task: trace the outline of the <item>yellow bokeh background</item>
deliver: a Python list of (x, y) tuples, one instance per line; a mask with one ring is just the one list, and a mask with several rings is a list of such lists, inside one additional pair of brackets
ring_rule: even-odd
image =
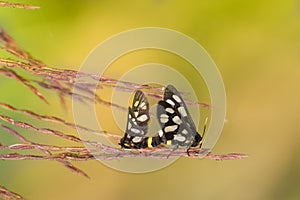
[[(217, 161), (182, 158), (170, 166), (155, 172), (143, 174), (132, 174), (119, 172), (109, 168), (97, 161), (73, 162), (90, 175), (89, 179), (71, 172), (58, 163), (47, 161), (0, 161), (0, 184), (31, 200), (47, 199), (109, 199), (113, 200), (124, 199), (175, 199), (215, 199), (230, 200), (234, 199), (253, 200), (293, 200), (300, 199), (300, 146), (299, 123), (300, 105), (300, 2), (295, 0), (264, 0), (240, 1), (236, 0), (192, 1), (151, 0), (137, 1), (97, 1), (93, 0), (81, 1), (77, 0), (67, 1), (53, 0), (49, 1), (27, 0), (17, 2), (41, 6), (39, 10), (27, 10), (0, 7), (0, 26), (13, 36), (20, 45), (35, 57), (52, 67), (78, 70), (91, 50), (101, 42), (115, 34), (134, 28), (154, 26), (173, 29), (191, 37), (202, 45), (209, 53), (217, 65), (223, 78), (227, 95), (227, 112), (226, 121), (221, 137), (212, 152), (217, 154), (238, 152), (250, 154), (248, 158), (240, 160), (216, 162)], [(46, 105), (18, 83), (1, 75), (0, 80), (0, 100), (20, 108), (25, 108), (39, 113), (58, 116), (72, 122), (72, 114), (71, 99), (67, 100), (68, 110), (64, 110), (54, 92), (45, 90), (41, 90), (50, 101), (51, 105)], [(118, 60), (116, 68), (155, 59), (145, 52), (137, 53), (133, 61), (125, 57)], [(28, 138), (41, 142), (60, 142), (52, 137), (32, 134)], [(17, 142), (12, 137), (6, 136), (4, 131), (0, 129), (0, 141), (8, 143)], [(31, 121), (24, 116), (7, 113), (23, 121)], [(123, 69), (110, 72), (118, 77)], [(172, 64), (171, 58), (166, 56), (167, 63)], [(48, 123), (40, 123), (42, 128)], [(112, 133), (119, 130), (112, 128)], [(1, 53), (2, 58), (8, 54)], [(6, 113), (2, 108), (0, 112)]]

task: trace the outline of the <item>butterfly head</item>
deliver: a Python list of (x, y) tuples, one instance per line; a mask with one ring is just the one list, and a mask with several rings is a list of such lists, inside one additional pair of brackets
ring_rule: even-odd
[(200, 147), (201, 148), (203, 141), (204, 136), (206, 132), (208, 117), (206, 117), (203, 129), (202, 136), (197, 132), (196, 133), (195, 138), (194, 136), (194, 140), (191, 146), (194, 147), (198, 146), (200, 144), (199, 148)]
[(199, 145), (199, 143), (201, 148), (202, 142), (202, 138), (198, 132), (197, 132), (195, 136), (194, 137), (193, 143), (192, 143), (191, 147), (195, 147)]
[(131, 141), (130, 137), (126, 132), (123, 138), (121, 138), (119, 145), (123, 148), (131, 148)]

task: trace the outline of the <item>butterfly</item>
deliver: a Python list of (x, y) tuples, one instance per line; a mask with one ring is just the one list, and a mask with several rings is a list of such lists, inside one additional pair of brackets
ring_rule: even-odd
[(182, 98), (180, 94), (173, 85), (168, 85), (164, 92), (163, 99), (158, 102), (157, 115), (158, 120), (161, 126), (161, 131), (162, 129), (163, 134), (161, 134), (162, 139), (167, 145), (171, 145), (177, 147), (187, 147), (185, 148), (195, 147), (202, 144), (202, 136), (198, 133), (194, 123), (188, 111), (187, 107)]
[(123, 138), (121, 138), (119, 145), (124, 148), (137, 149), (151, 147), (155, 147), (162, 143), (161, 139), (157, 136), (153, 137), (147, 137), (148, 126), (150, 118), (149, 109), (149, 103), (145, 95), (142, 91), (138, 90), (137, 90), (134, 95), (132, 105), (133, 106), (128, 108), (128, 113), (126, 130)]

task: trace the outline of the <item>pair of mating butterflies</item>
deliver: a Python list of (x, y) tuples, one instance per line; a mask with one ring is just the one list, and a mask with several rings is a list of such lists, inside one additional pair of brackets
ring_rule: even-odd
[(163, 99), (158, 102), (157, 113), (158, 120), (161, 127), (161, 129), (155, 137), (147, 137), (148, 123), (150, 119), (149, 110), (149, 104), (147, 99), (142, 91), (138, 90), (135, 93), (132, 106), (128, 108), (128, 115), (126, 131), (124, 137), (120, 141), (120, 146), (124, 148), (137, 149), (151, 147), (155, 147), (161, 144), (171, 145), (175, 147), (183, 147), (187, 148), (191, 147), (195, 147), (202, 144), (202, 137), (197, 131), (194, 123), (180, 94), (172, 85), (168, 85), (165, 89)]

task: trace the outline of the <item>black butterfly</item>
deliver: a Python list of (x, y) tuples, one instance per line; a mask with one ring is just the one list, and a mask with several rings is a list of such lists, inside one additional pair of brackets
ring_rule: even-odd
[(202, 136), (198, 133), (194, 123), (192, 119), (182, 98), (177, 90), (172, 85), (168, 85), (165, 90), (163, 100), (159, 101), (157, 111), (157, 116), (163, 132), (161, 141), (165, 141), (166, 144), (178, 147), (180, 146), (189, 148), (190, 147), (195, 147), (202, 143)]
[(120, 141), (120, 146), (124, 148), (133, 148), (137, 149), (158, 146), (161, 142), (160, 138), (158, 136), (154, 137), (148, 137), (146, 136), (148, 129), (148, 124), (150, 119), (149, 110), (149, 104), (147, 99), (142, 91), (138, 90), (135, 93), (132, 105), (133, 106), (128, 108), (128, 114), (126, 131), (124, 136)]

